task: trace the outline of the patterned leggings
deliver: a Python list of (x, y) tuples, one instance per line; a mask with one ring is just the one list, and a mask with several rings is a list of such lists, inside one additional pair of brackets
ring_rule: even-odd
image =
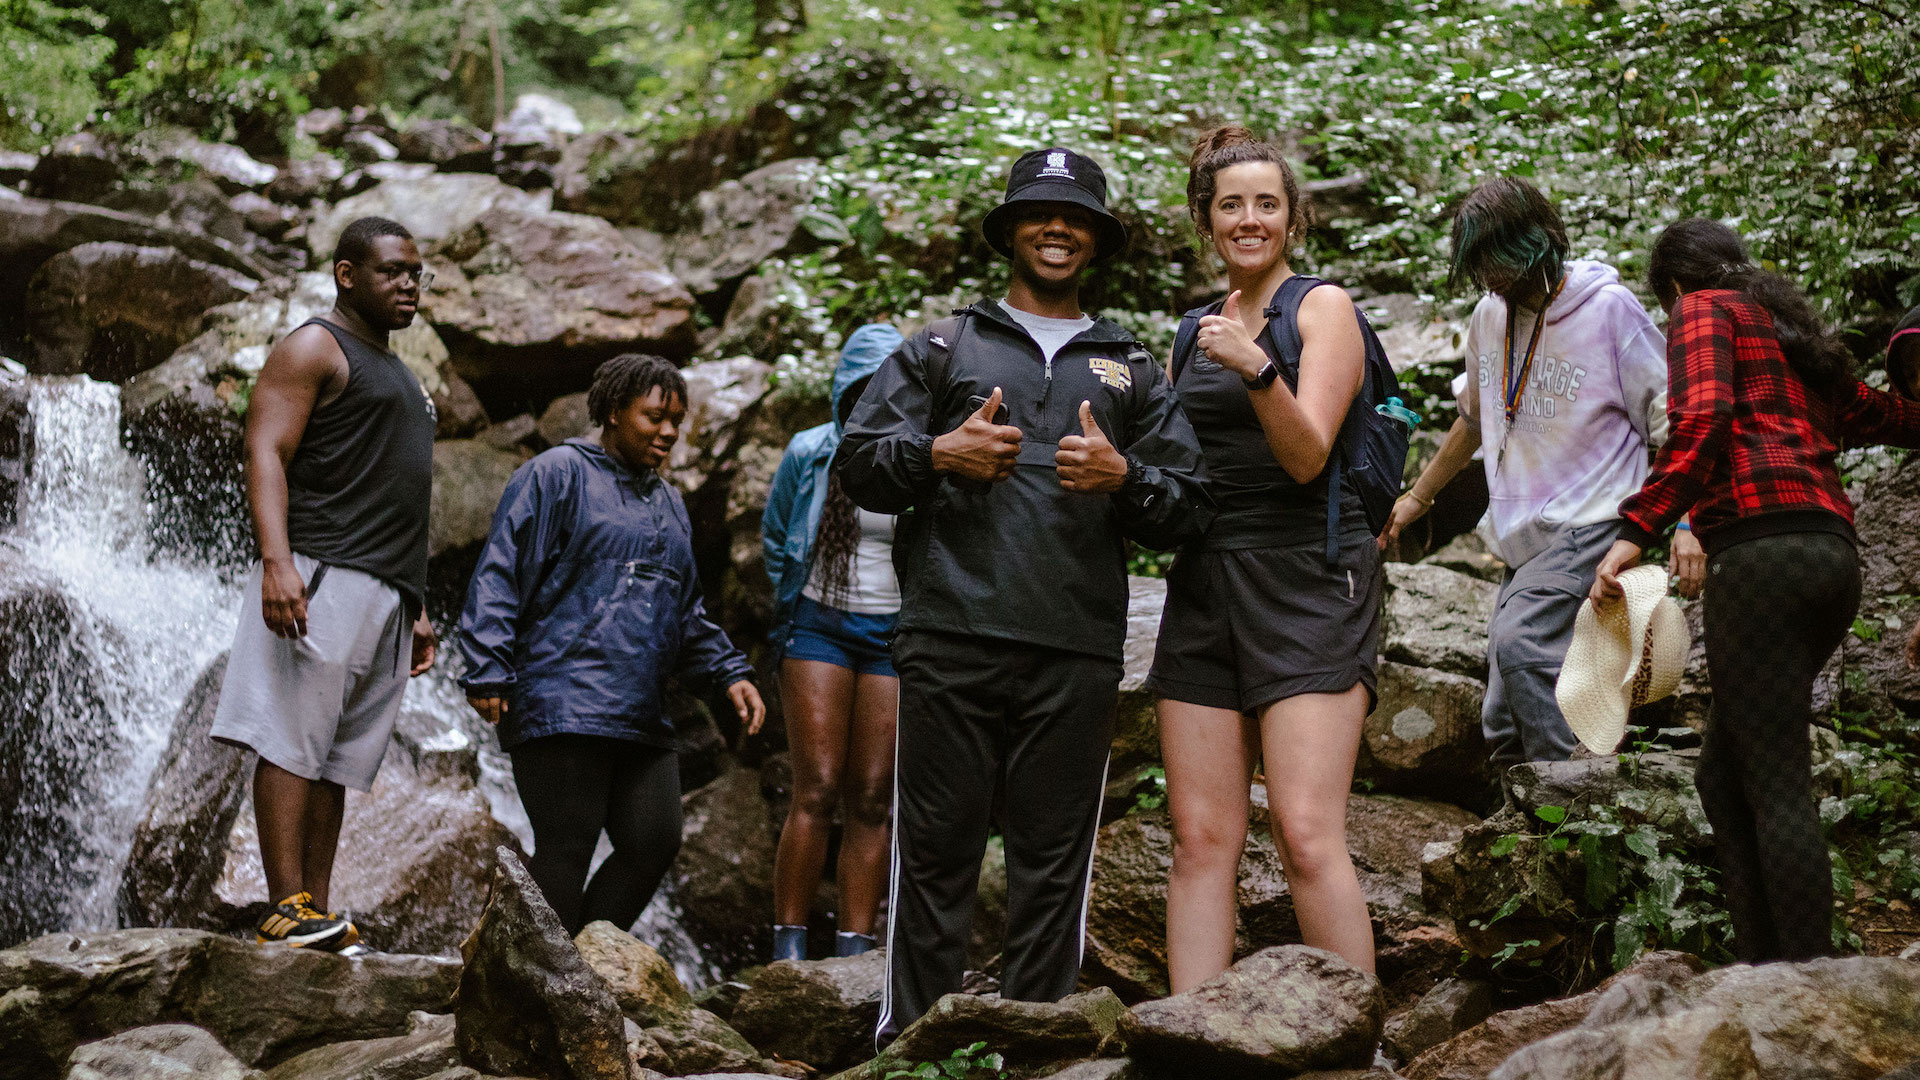
[(1695, 782), (1715, 834), (1716, 852), (1735, 935), (1734, 951), (1741, 961), (1800, 960), (1831, 953), (1832, 893), (1829, 856), (1812, 791), (1809, 729), (1813, 681), (1848, 629), (1860, 602), (1861, 581), (1856, 548), (1843, 537), (1815, 531), (1771, 535), (1731, 546), (1708, 561), (1704, 637), (1713, 693), (1712, 708)]

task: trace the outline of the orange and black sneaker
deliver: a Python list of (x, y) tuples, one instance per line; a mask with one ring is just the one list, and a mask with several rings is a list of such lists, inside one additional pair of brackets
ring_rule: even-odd
[(320, 912), (312, 906), (312, 896), (305, 891), (283, 899), (264, 915), (257, 928), (257, 942), (264, 944), (275, 943), (333, 952), (345, 949), (357, 943), (360, 935), (352, 922), (331, 913)]

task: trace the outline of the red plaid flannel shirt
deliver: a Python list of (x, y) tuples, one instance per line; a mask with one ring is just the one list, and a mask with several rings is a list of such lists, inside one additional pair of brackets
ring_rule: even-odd
[(1701, 535), (1745, 517), (1783, 510), (1826, 510), (1852, 523), (1852, 510), (1834, 462), (1843, 439), (1850, 444), (1920, 445), (1920, 405), (1855, 383), (1833, 401), (1814, 394), (1781, 354), (1769, 312), (1736, 290), (1705, 290), (1684, 295), (1675, 312), (1669, 338), (1669, 435), (1642, 490), (1621, 503), (1626, 537), (1643, 545), (1691, 510), (1691, 526)]

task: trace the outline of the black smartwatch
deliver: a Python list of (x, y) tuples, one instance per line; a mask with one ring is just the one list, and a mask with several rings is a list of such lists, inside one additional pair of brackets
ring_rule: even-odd
[(1280, 373), (1277, 365), (1270, 359), (1261, 370), (1252, 378), (1243, 380), (1248, 390), (1262, 390), (1272, 385)]

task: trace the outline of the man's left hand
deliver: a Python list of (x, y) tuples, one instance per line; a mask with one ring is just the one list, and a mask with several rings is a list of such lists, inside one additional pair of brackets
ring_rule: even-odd
[(437, 636), (423, 609), (412, 629), (412, 665), (409, 676), (417, 677), (430, 669), (436, 657), (437, 651)]
[(1596, 568), (1595, 579), (1590, 591), (1590, 597), (1596, 609), (1623, 598), (1624, 590), (1617, 579), (1620, 573), (1637, 565), (1642, 551), (1641, 547), (1625, 539), (1617, 539)]
[(761, 729), (766, 715), (765, 705), (756, 687), (749, 680), (739, 680), (728, 686), (727, 695), (745, 728), (745, 735), (754, 735)]
[(1065, 490), (1095, 494), (1109, 494), (1119, 491), (1125, 480), (1128, 469), (1126, 458), (1116, 450), (1093, 418), (1089, 401), (1083, 401), (1078, 414), (1084, 433), (1061, 438), (1055, 457), (1060, 483)]

